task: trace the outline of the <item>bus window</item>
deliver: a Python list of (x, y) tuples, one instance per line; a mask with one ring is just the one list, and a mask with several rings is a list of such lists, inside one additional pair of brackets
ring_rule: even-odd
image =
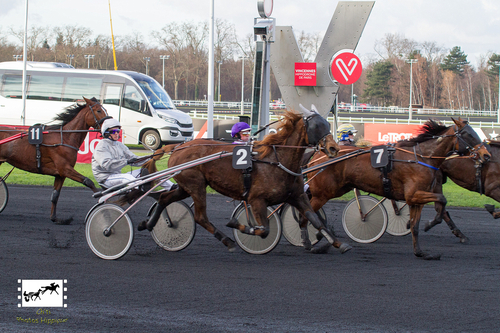
[(67, 77), (65, 86), (64, 93), (63, 101), (67, 101), (74, 102), (83, 100), (83, 96), (90, 99), (90, 98), (94, 97), (99, 100), (100, 98), (100, 93), (102, 82), (102, 78), (73, 77)]
[(21, 99), (22, 97), (22, 92), (21, 88), (22, 84), (22, 76), (20, 75), (4, 75), (3, 78), (2, 83), (3, 88), (1, 92), (2, 96), (8, 98), (12, 98)]
[(64, 77), (32, 75), (30, 81), (29, 90), (27, 94), (27, 98), (29, 99), (46, 100), (61, 101), (62, 97), (62, 89), (64, 81)]
[(121, 85), (111, 84), (107, 84), (105, 88), (105, 94), (103, 102), (103, 104), (117, 105), (118, 106), (120, 105), (121, 93), (122, 86)]
[(148, 105), (137, 88), (131, 85), (125, 85), (125, 91), (123, 99), (123, 107), (130, 109), (134, 111), (140, 112), (145, 114), (151, 116)]

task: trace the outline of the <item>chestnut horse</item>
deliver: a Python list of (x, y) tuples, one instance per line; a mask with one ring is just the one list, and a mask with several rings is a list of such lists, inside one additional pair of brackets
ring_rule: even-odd
[[(329, 199), (339, 197), (355, 188), (391, 199), (405, 201), (410, 207), (410, 224), (413, 240), (413, 249), (415, 256), (427, 259), (439, 259), (441, 256), (427, 254), (421, 250), (418, 239), (419, 225), (423, 205), (430, 202), (438, 202), (445, 206), (446, 198), (441, 194), (432, 192), (438, 170), (447, 154), (455, 149), (459, 142), (465, 142), (467, 147), (473, 147), (482, 142), (474, 131), (465, 121), (452, 119), (457, 126), (446, 127), (431, 120), (427, 121), (423, 126), (421, 134), (414, 138), (397, 142), (394, 148), (393, 156), (389, 158), (389, 163), (392, 167), (385, 178), (390, 180), (384, 188), (383, 173), (372, 166), (371, 157), (368, 149), (358, 149), (361, 153), (326, 166), (322, 172), (317, 172), (316, 178), (314, 172), (309, 173), (309, 188), (312, 194), (311, 205), (315, 212), (326, 203)], [(483, 160), (489, 157), (488, 151), (482, 145), (480, 149)], [(347, 153), (357, 151), (354, 148), (340, 151), (339, 155), (343, 156)], [(310, 165), (315, 165), (320, 163), (318, 152)], [(306, 230), (307, 221), (301, 219), (301, 228)]]
[[(286, 112), (276, 133), (267, 135), (264, 139), (253, 143), (253, 163), (250, 174), (251, 178), (250, 186), (246, 188), (242, 170), (233, 169), (231, 158), (224, 158), (186, 169), (174, 176), (179, 186), (176, 190), (164, 193), (159, 198), (157, 208), (149, 220), (140, 223), (138, 230), (152, 230), (155, 225), (162, 210), (171, 203), (191, 196), (194, 202), (195, 221), (212, 234), (232, 251), (236, 243), (209, 222), (206, 212), (206, 187), (209, 186), (221, 194), (237, 200), (246, 200), (251, 206), (258, 225), (255, 229), (246, 227), (233, 220), (228, 223), (229, 227), (236, 228), (242, 232), (264, 238), (269, 234), (269, 227), (267, 216), (267, 207), (285, 202), (297, 208), (301, 214), (308, 218), (311, 222), (331, 244), (343, 253), (348, 251), (351, 247), (338, 241), (313, 212), (303, 188), (303, 178), (300, 172), (300, 165), (305, 148), (320, 145), (328, 157), (334, 157), (339, 149), (331, 133), (329, 123), (316, 112), (313, 105), (313, 112), (303, 108), (303, 116), (293, 112)], [(168, 164), (169, 168), (219, 152), (232, 151), (236, 145), (212, 140), (194, 140), (175, 147), (172, 145), (163, 147), (164, 152), (172, 152)]]
[[(0, 145), (0, 164), (6, 162), (19, 169), (34, 173), (55, 176), (54, 187), (51, 198), (51, 220), (59, 224), (69, 224), (73, 218), (65, 220), (58, 220), (56, 216), (56, 208), (59, 195), (65, 179), (69, 178), (85, 185), (95, 192), (99, 191), (90, 179), (77, 172), (74, 168), (77, 158), (77, 153), (85, 138), (90, 127), (98, 129), (103, 120), (109, 118), (105, 110), (95, 98), (85, 99), (86, 104), (70, 106), (63, 112), (57, 115), (54, 120), (60, 121), (60, 125), (53, 125), (45, 127), (38, 153), (35, 145), (29, 144), (28, 135), (24, 135), (19, 138)], [(19, 131), (14, 131), (10, 128), (0, 126), (0, 140), (25, 132)]]
[[(500, 203), (500, 141), (489, 141), (489, 150), (492, 158), (486, 163), (482, 163), (480, 159), (462, 158), (459, 157), (446, 159), (441, 166), (441, 170), (443, 179), (449, 178), (458, 185), (468, 190), (480, 193), (492, 198)], [(453, 234), (459, 238), (461, 243), (467, 243), (468, 239), (456, 226), (447, 211), (443, 208), (443, 218), (451, 230)], [(425, 224), (424, 229), (426, 232), (441, 222), (438, 216), (431, 221)], [(494, 205), (485, 205), (486, 209), (490, 212), (495, 219), (500, 217), (500, 212), (494, 212)], [(438, 182), (435, 191), (442, 194), (442, 182)], [(442, 209), (436, 203), (436, 212)]]

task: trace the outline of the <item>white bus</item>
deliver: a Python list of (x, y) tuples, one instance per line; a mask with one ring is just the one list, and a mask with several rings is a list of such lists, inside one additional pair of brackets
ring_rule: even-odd
[(147, 75), (130, 71), (76, 69), (66, 64), (60, 63), (27, 62), (27, 92), (24, 124), (22, 117), (22, 61), (0, 62), (0, 124), (30, 126), (37, 123), (47, 124), (66, 107), (83, 100), (82, 96), (98, 99), (112, 117), (121, 121), (123, 132), (123, 143), (128, 144), (143, 144), (152, 149), (158, 148), (161, 144), (182, 142), (193, 139), (193, 123), (189, 115), (176, 109), (168, 94), (157, 81)]

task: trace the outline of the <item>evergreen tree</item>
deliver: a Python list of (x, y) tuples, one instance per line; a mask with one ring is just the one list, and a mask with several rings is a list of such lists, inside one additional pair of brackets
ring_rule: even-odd
[(459, 46), (456, 46), (451, 49), (449, 54), (444, 58), (441, 64), (441, 68), (446, 71), (447, 70), (451, 71), (459, 75), (463, 75), (465, 65), (466, 66), (470, 64), (467, 60), (467, 55), (463, 52)]
[(493, 53), (490, 58), (489, 58), (487, 63), (489, 68), (487, 71), (488, 75), (491, 77), (495, 77), (499, 75), (500, 59), (500, 54), (497, 54)]
[(365, 88), (362, 97), (367, 100), (376, 101), (378, 105), (385, 105), (386, 102), (392, 98), (389, 81), (391, 80), (391, 76), (394, 65), (390, 61), (386, 60), (375, 63), (372, 69), (366, 76), (367, 80), (366, 79)]

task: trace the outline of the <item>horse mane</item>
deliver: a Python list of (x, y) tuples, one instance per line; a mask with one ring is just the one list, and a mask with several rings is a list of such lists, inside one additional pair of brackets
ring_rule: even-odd
[[(55, 129), (65, 125), (75, 118), (82, 109), (86, 107), (86, 104), (79, 104), (75, 103), (75, 104), (68, 107), (65, 110), (54, 117), (53, 121), (59, 121), (59, 123), (45, 127), (48, 129)], [(99, 102), (98, 101), (94, 96), (91, 100), (91, 101), (95, 102)]]
[(500, 147), (500, 141), (498, 140), (488, 140), (488, 142), (490, 145)]
[(441, 123), (431, 119), (429, 119), (422, 127), (418, 136), (405, 140), (398, 141), (398, 146), (403, 147), (412, 147), (418, 144), (429, 140), (434, 138), (435, 136), (440, 135), (444, 132), (449, 128)]
[(281, 124), (277, 127), (277, 132), (269, 135), (265, 136), (263, 140), (257, 141), (254, 144), (254, 150), (258, 153), (260, 158), (263, 158), (269, 155), (273, 150), (273, 145), (281, 145), (285, 144), (290, 135), (295, 131), (295, 126), (296, 122), (302, 119), (302, 115), (291, 111), (286, 111), (283, 118), (281, 120)]

